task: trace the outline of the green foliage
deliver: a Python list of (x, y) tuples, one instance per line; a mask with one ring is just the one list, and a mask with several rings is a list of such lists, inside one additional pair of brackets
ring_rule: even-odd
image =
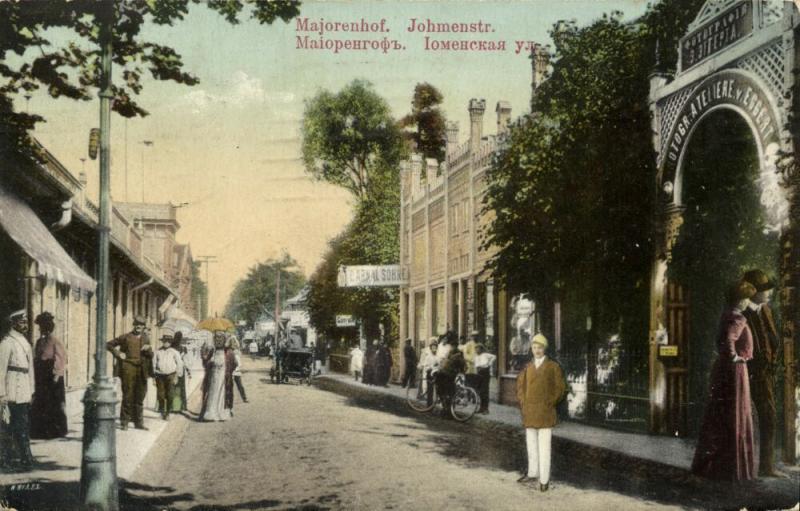
[(401, 142), (399, 129), (390, 114), (388, 104), (373, 89), (369, 82), (356, 79), (336, 94), (324, 90), (307, 102), (302, 123), (302, 153), (306, 171), (315, 178), (348, 189), (359, 201), (396, 181), (397, 166), (403, 155), (404, 148)]
[(335, 315), (340, 314), (352, 314), (363, 322), (366, 335), (370, 338), (377, 337), (382, 324), (388, 333), (396, 328), (399, 298), (397, 290), (388, 288), (339, 288), (337, 283), (338, 269), (341, 265), (376, 264), (396, 264), (399, 259), (399, 186), (388, 188), (359, 204), (354, 219), (343, 232), (329, 243), (329, 248), (320, 265), (309, 281), (309, 292), (307, 300), (311, 322), (318, 331), (331, 338), (337, 339), (342, 336), (353, 336), (353, 329), (340, 329), (335, 326)]
[(400, 127), (405, 129), (404, 136), (413, 142), (416, 151), (421, 152), (425, 158), (433, 158), (440, 162), (445, 159), (446, 137), (446, 125), (445, 117), (438, 105), (442, 103), (443, 97), (440, 91), (430, 83), (418, 83), (415, 87), (412, 102), (412, 112), (400, 120)]
[(244, 320), (252, 324), (263, 314), (274, 316), (275, 304), (276, 282), (278, 272), (281, 273), (280, 280), (281, 305), (298, 293), (306, 285), (306, 280), (302, 272), (298, 270), (296, 261), (286, 253), (280, 260), (271, 259), (258, 263), (250, 268), (246, 277), (238, 281), (225, 308), (225, 316), (233, 320)]
[(396, 264), (399, 258), (399, 163), (405, 153), (402, 135), (385, 102), (372, 88), (368, 82), (356, 80), (336, 94), (324, 90), (307, 102), (303, 123), (303, 155), (307, 172), (316, 178), (342, 187), (350, 191), (356, 199), (354, 218), (342, 234), (330, 242), (328, 252), (310, 280), (307, 300), (311, 322), (318, 331), (333, 339), (354, 332), (335, 328), (335, 315), (340, 314), (353, 314), (363, 322), (366, 335), (376, 337), (382, 324), (387, 331), (392, 331), (397, 321), (398, 291), (381, 288), (365, 289), (338, 288), (337, 279), (339, 265)]
[(208, 289), (206, 283), (200, 278), (200, 270), (201, 262), (197, 261), (192, 261), (192, 273), (191, 296), (192, 303), (198, 307), (196, 311), (199, 320), (208, 317)]
[[(560, 298), (565, 308), (578, 308), (591, 317), (601, 337), (620, 332), (623, 342), (640, 342), (646, 336), (648, 279), (653, 252), (651, 226), (654, 202), (655, 165), (648, 107), (649, 75), (656, 63), (655, 50), (657, 37), (662, 60), (674, 61), (676, 42), (702, 2), (661, 2), (636, 23), (622, 23), (620, 12), (606, 15), (584, 28), (568, 22), (557, 26), (552, 34), (555, 47), (551, 77), (540, 86), (532, 103), (534, 114), (512, 129), (507, 147), (500, 153), (490, 173), (485, 206), (496, 212), (496, 219), (488, 229), (486, 242), (501, 248), (491, 265), (513, 291), (525, 291), (544, 303)], [(580, 336), (581, 325), (565, 325), (566, 338)]]
[[(24, 151), (28, 148), (27, 133), (36, 123), (44, 120), (42, 116), (14, 111), (12, 101), (15, 96), (44, 88), (53, 99), (62, 96), (78, 100), (91, 100), (100, 80), (99, 19), (106, 15), (111, 7), (114, 13), (113, 44), (113, 61), (116, 77), (113, 92), (112, 109), (125, 117), (144, 116), (148, 114), (134, 99), (143, 90), (142, 77), (148, 73), (155, 79), (191, 85), (199, 83), (197, 77), (183, 70), (183, 59), (173, 48), (143, 39), (141, 32), (145, 23), (170, 26), (184, 18), (191, 4), (201, 4), (220, 13), (233, 25), (246, 16), (263, 24), (270, 24), (279, 18), (287, 22), (299, 13), (299, 2), (292, 0), (152, 0), (97, 1), (93, 0), (47, 0), (49, 1), (0, 2), (0, 150)], [(49, 29), (64, 29), (73, 37), (62, 46), (53, 43)]]

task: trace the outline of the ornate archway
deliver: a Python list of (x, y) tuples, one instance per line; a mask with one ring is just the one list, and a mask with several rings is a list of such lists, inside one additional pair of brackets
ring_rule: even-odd
[(796, 460), (795, 430), (797, 383), (795, 348), (798, 342), (800, 315), (797, 289), (800, 281), (800, 209), (797, 165), (794, 160), (795, 139), (788, 127), (792, 112), (798, 51), (795, 44), (800, 19), (792, 3), (766, 0), (708, 0), (680, 42), (678, 71), (674, 74), (656, 73), (651, 77), (650, 100), (658, 171), (655, 183), (659, 194), (659, 208), (656, 219), (657, 239), (651, 285), (650, 382), (651, 405), (650, 428), (653, 433), (682, 434), (686, 432), (687, 395), (688, 289), (667, 277), (673, 249), (684, 220), (684, 161), (688, 145), (697, 126), (712, 113), (722, 109), (735, 111), (749, 126), (758, 151), (759, 173), (757, 183), (768, 226), (780, 235), (779, 274), (783, 323), (782, 330), (784, 369), (784, 425), (784, 460), (791, 462)]

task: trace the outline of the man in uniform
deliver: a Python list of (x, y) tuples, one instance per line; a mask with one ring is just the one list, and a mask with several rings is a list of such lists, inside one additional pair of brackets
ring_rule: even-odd
[(774, 448), (777, 419), (775, 393), (775, 372), (778, 361), (779, 348), (778, 333), (769, 304), (774, 285), (763, 271), (755, 269), (745, 273), (743, 280), (753, 285), (758, 293), (751, 300), (751, 304), (743, 313), (752, 332), (753, 338), (753, 358), (748, 363), (752, 400), (757, 411), (760, 435), (760, 448), (759, 475), (771, 477), (780, 475), (774, 467)]
[[(28, 330), (28, 321), (25, 309), (13, 313), (8, 317), (11, 327), (10, 331), (0, 342), (0, 405), (7, 405), (10, 415), (9, 428), (11, 447), (16, 453), (19, 463), (19, 468), (23, 470), (31, 470), (33, 465), (33, 459), (30, 447), (29, 433), (30, 427), (29, 417), (31, 400), (34, 390), (33, 356), (31, 346), (26, 337)], [(12, 457), (11, 449), (7, 449), (3, 454), (4, 462), (10, 461)]]
[(146, 430), (143, 420), (143, 405), (147, 388), (147, 382), (152, 364), (153, 353), (149, 338), (144, 332), (145, 320), (138, 316), (134, 318), (133, 331), (108, 342), (107, 348), (117, 360), (122, 389), (122, 404), (120, 416), (121, 429), (126, 430), (128, 426), (128, 422), (133, 421), (136, 428)]

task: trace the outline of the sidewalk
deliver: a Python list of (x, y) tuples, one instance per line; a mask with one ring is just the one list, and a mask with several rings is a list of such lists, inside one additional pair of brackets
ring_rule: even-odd
[[(623, 432), (572, 422), (563, 421), (553, 429), (553, 437), (596, 451), (599, 458), (627, 463), (646, 464), (654, 468), (689, 473), (694, 453), (694, 441), (690, 439)], [(495, 429), (499, 428), (518, 432), (522, 431), (520, 413), (517, 407), (498, 404), (492, 400), (489, 414), (474, 416), (469, 423), (484, 429)], [(382, 394), (405, 402), (407, 392), (404, 388), (394, 385), (387, 387), (370, 386), (354, 380), (350, 375), (328, 373), (317, 377), (317, 379), (365, 392), (370, 392), (378, 395)], [(800, 473), (800, 467), (783, 467), (795, 480)]]
[[(25, 500), (24, 493), (52, 493), (61, 497), (65, 509), (77, 503), (82, 456), (83, 406), (72, 406), (67, 408), (72, 412), (68, 417), (68, 434), (65, 438), (50, 440), (31, 440), (31, 449), (36, 462), (35, 470), (29, 472), (13, 473), (0, 473), (0, 502)], [(118, 478), (127, 479), (132, 475), (168, 425), (168, 421), (163, 421), (152, 405), (155, 401), (155, 388), (150, 381), (145, 407), (144, 418), (147, 431), (130, 428), (124, 431), (116, 427), (116, 453)], [(187, 399), (199, 386), (202, 380), (202, 367), (191, 367), (193, 377), (187, 380)], [(117, 399), (122, 398), (117, 384)]]

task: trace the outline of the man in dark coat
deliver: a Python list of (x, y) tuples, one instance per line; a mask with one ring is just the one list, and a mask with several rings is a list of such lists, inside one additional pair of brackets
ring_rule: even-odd
[(376, 384), (387, 387), (390, 379), (393, 362), (391, 352), (385, 342), (378, 347), (377, 364), (377, 380)]
[(410, 338), (406, 340), (403, 353), (404, 357), (404, 374), (401, 382), (403, 387), (411, 386), (412, 387), (416, 385), (416, 383), (417, 355), (412, 345), (412, 341)]
[(769, 301), (774, 285), (763, 271), (755, 269), (745, 273), (743, 280), (753, 285), (757, 292), (751, 299), (751, 305), (742, 312), (753, 335), (753, 358), (748, 364), (752, 399), (757, 412), (760, 437), (759, 442), (760, 448), (759, 475), (769, 477), (780, 476), (774, 465), (774, 455), (777, 418), (775, 394), (775, 372), (778, 365), (779, 347), (778, 332), (770, 306)]
[(376, 385), (376, 378), (377, 360), (378, 350), (378, 342), (376, 339), (373, 343), (367, 346), (364, 362), (364, 370), (363, 383), (370, 385)]
[(141, 316), (134, 317), (133, 331), (129, 333), (107, 342), (107, 348), (117, 360), (122, 389), (122, 403), (120, 417), (121, 429), (126, 430), (129, 422), (133, 420), (135, 428), (145, 430), (143, 418), (143, 405), (147, 388), (147, 379), (150, 375), (153, 353), (149, 338), (144, 332), (145, 321)]

